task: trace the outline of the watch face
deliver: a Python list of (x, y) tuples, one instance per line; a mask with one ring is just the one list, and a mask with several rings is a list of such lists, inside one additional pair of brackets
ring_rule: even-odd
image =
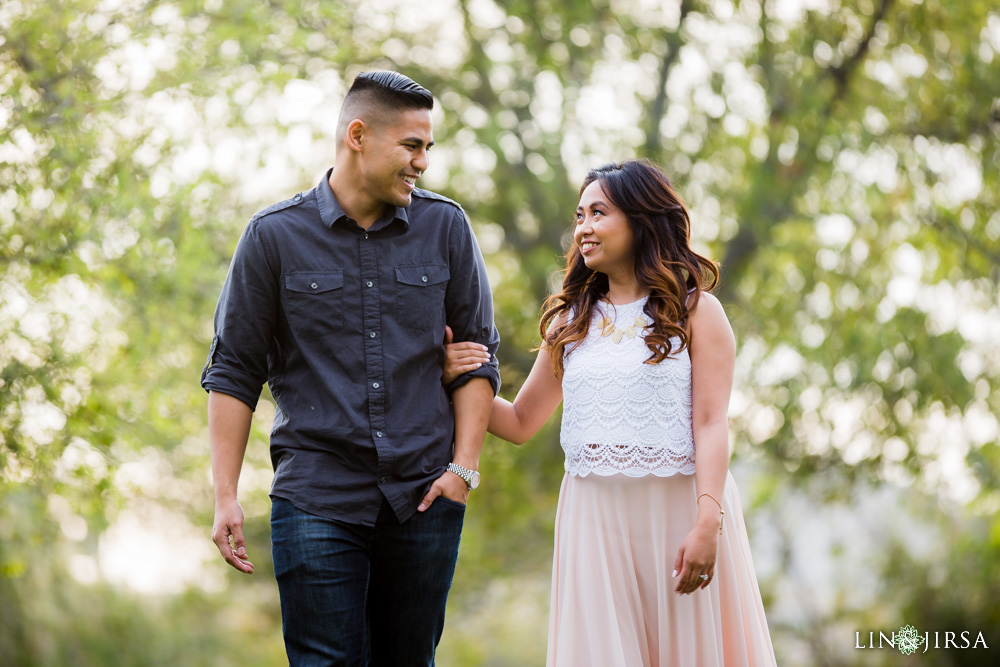
[(475, 489), (479, 486), (480, 482), (480, 473), (477, 471), (473, 471), (471, 477), (469, 481), (469, 485), (470, 489)]

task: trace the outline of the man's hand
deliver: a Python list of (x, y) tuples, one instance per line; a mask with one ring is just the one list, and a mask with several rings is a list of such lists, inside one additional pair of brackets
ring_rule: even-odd
[(420, 512), (426, 511), (438, 496), (443, 496), (453, 501), (464, 505), (468, 502), (469, 490), (468, 486), (464, 480), (456, 474), (446, 470), (445, 473), (434, 482), (422, 500), (417, 509)]
[(472, 371), (489, 362), (490, 355), (486, 346), (468, 341), (464, 342), (453, 343), (453, 331), (447, 325), (444, 343), (445, 347), (445, 363), (442, 378), (442, 382), (445, 386), (449, 385), (458, 377), (464, 373)]
[(238, 571), (249, 574), (253, 574), (253, 565), (248, 559), (243, 532), (244, 515), (242, 509), (237, 500), (233, 499), (232, 501), (221, 503), (217, 502), (215, 510), (215, 519), (212, 534), (212, 538), (225, 560)]

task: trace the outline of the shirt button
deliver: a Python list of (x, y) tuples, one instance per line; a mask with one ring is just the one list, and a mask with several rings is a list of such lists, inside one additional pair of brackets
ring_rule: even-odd
[(383, 483), (387, 482), (388, 477), (386, 476), (382, 476), (380, 480), (381, 483)]
[(370, 332), (369, 336), (374, 339), (376, 337), (376, 333), (374, 332)]
[(428, 277), (425, 275), (421, 277), (422, 282), (426, 283), (428, 281)]
[(373, 286), (373, 282), (371, 281), (367, 281), (366, 284), (366, 286), (370, 288)]
[(315, 289), (320, 286), (315, 283), (309, 283), (309, 287)]
[(368, 233), (364, 233), (363, 237), (364, 239), (368, 239)]
[(379, 438), (383, 437), (383, 432), (377, 430), (376, 435)]
[(373, 388), (377, 389), (381, 386), (380, 385), (378, 382), (374, 382), (372, 386), (373, 386)]

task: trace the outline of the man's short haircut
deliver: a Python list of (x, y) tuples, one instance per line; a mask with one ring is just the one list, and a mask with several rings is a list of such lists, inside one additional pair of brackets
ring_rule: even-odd
[(433, 109), (433, 96), (427, 89), (421, 86), (408, 77), (397, 72), (386, 70), (377, 70), (357, 75), (347, 95), (347, 99), (358, 93), (369, 91), (369, 95), (385, 106), (393, 108)]
[(345, 98), (338, 123), (338, 137), (342, 138), (348, 123), (357, 118), (371, 124), (382, 124), (395, 113), (410, 109), (433, 109), (434, 97), (428, 90), (406, 76), (394, 71), (382, 70), (360, 73), (353, 82)]

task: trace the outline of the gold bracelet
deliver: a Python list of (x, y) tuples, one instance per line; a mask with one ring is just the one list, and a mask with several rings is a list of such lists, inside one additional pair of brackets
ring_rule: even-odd
[[(724, 517), (725, 513), (719, 500), (710, 494), (706, 493), (703, 493), (698, 496), (696, 500), (696, 505), (700, 500), (700, 498), (706, 496), (710, 498), (718, 504), (720, 512), (720, 517)], [(722, 519), (720, 518), (719, 533), (721, 536), (723, 527)]]

